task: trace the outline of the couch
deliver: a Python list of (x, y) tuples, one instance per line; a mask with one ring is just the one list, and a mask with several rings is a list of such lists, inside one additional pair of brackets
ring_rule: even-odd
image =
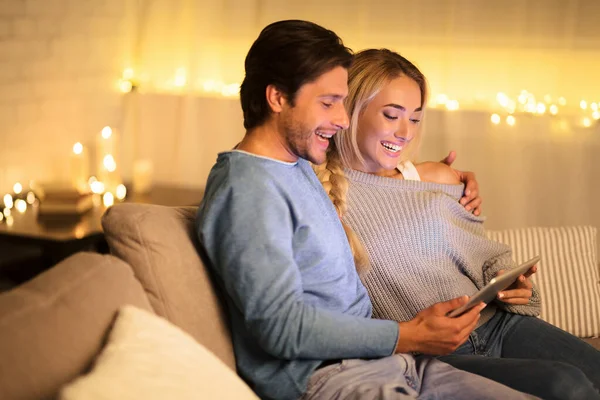
[[(234, 373), (235, 367), (231, 338), (218, 290), (213, 285), (196, 242), (193, 226), (196, 209), (192, 207), (169, 207), (122, 203), (109, 209), (103, 219), (103, 229), (112, 254), (78, 253), (64, 260), (49, 270), (13, 290), (0, 294), (0, 399), (37, 399), (56, 398), (64, 386), (93, 374), (105, 350), (112, 342), (112, 332), (125, 304), (167, 320), (187, 335), (192, 342), (209, 350), (216, 359), (195, 367), (213, 370), (226, 369), (230, 375), (221, 387), (245, 385)], [(134, 342), (145, 340), (152, 332), (137, 331)], [(133, 345), (110, 345), (113, 353)], [(187, 398), (212, 398), (199, 391)], [(245, 398), (238, 393), (229, 395), (223, 394), (218, 398)], [(63, 398), (111, 398), (98, 396), (68, 396)], [(600, 348), (600, 339), (588, 339), (595, 347)], [(117, 382), (116, 378), (106, 375), (104, 382)], [(116, 363), (128, 363), (121, 358)], [(145, 356), (153, 352), (146, 349)], [(152, 376), (155, 381), (161, 376)]]

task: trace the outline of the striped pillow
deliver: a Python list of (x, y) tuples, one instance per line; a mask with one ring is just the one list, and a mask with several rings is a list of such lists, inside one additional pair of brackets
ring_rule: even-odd
[(600, 337), (600, 282), (596, 242), (597, 228), (590, 226), (571, 226), (557, 228), (537, 227), (496, 231), (488, 231), (489, 238), (510, 245), (513, 250), (513, 258), (519, 263), (539, 254), (541, 258), (538, 272), (532, 276), (539, 289), (542, 299), (542, 305), (540, 318), (558, 327), (579, 337)]

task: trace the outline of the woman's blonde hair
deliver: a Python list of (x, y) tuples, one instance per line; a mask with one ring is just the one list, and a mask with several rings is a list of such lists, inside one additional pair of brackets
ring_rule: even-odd
[[(421, 106), (424, 110), (427, 97), (427, 83), (425, 77), (414, 64), (398, 54), (386, 49), (370, 49), (359, 52), (355, 56), (348, 72), (349, 78), (348, 84), (349, 90), (345, 104), (350, 120), (349, 127), (336, 133), (328, 151), (326, 161), (323, 165), (315, 167), (319, 178), (335, 207), (341, 219), (344, 215), (347, 207), (346, 198), (348, 183), (343, 168), (348, 167), (355, 161), (364, 164), (364, 159), (360, 153), (357, 142), (358, 120), (367, 106), (386, 84), (401, 76), (407, 76), (418, 84), (421, 94)], [(355, 233), (347, 225), (343, 224), (353, 253), (358, 273), (362, 276), (369, 270), (368, 256), (362, 244)], [(418, 133), (402, 152), (400, 161), (412, 159), (418, 149), (420, 135)]]

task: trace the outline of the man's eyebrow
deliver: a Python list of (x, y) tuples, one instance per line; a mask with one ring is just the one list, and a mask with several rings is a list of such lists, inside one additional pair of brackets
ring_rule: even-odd
[[(402, 111), (406, 111), (406, 109), (404, 106), (393, 103), (388, 103), (390, 104), (387, 104), (383, 107), (392, 107), (398, 109)], [(418, 107), (412, 112), (417, 112), (422, 111), (422, 107)]]
[(322, 94), (324, 95), (320, 95), (319, 98), (329, 98), (333, 100), (341, 100), (345, 98), (346, 97), (345, 95), (337, 94)]

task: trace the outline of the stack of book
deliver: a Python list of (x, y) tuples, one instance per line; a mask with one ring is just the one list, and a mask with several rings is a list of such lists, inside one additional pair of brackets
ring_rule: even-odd
[(39, 205), (38, 216), (43, 217), (75, 217), (83, 215), (93, 207), (93, 194), (89, 192), (83, 193), (73, 187), (63, 186), (47, 186), (42, 189), (44, 193)]

